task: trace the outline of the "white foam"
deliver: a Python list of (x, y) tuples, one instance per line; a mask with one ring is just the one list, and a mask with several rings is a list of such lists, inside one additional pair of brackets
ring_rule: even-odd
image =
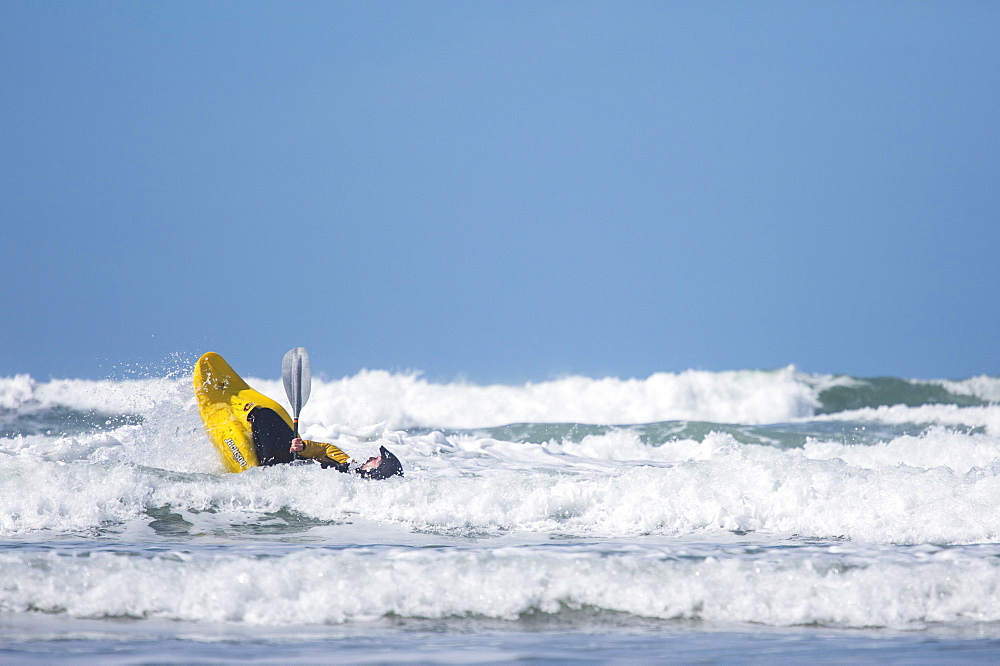
[[(960, 407), (952, 405), (898, 406), (863, 409), (813, 417), (821, 390), (853, 382), (852, 378), (805, 374), (789, 367), (773, 371), (758, 371), (657, 373), (643, 379), (567, 377), (551, 381), (516, 385), (476, 385), (463, 382), (433, 383), (414, 373), (395, 374), (379, 370), (365, 370), (353, 376), (334, 380), (313, 379), (312, 396), (302, 412), (303, 425), (344, 426), (354, 430), (379, 424), (390, 429), (421, 428), (470, 429), (520, 423), (580, 423), (621, 425), (679, 420), (750, 424), (775, 423), (809, 419), (936, 423), (988, 428), (991, 433), (1000, 433), (1000, 406)], [(113, 381), (69, 380), (36, 381), (25, 374), (0, 380), (0, 409), (28, 413), (60, 406), (82, 411), (149, 416), (160, 411), (165, 402), (193, 404), (189, 377)], [(1000, 378), (980, 377), (958, 382), (933, 381), (955, 392), (992, 400), (1000, 390)], [(287, 406), (280, 380), (248, 378), (250, 385)]]
[[(773, 373), (683, 374), (622, 381), (570, 378), (512, 388), (428, 383), (417, 376), (365, 373), (338, 381), (317, 381), (303, 417), (305, 436), (335, 443), (362, 460), (385, 444), (401, 458), (407, 475), (376, 483), (312, 465), (280, 466), (227, 475), (203, 431), (187, 379), (38, 383), (23, 376), (0, 381), (0, 409), (22, 416), (54, 407), (142, 415), (142, 423), (66, 436), (37, 435), (0, 439), (0, 536), (17, 547), (0, 549), (0, 612), (56, 614), (76, 618), (133, 617), (257, 627), (358, 622), (390, 615), (419, 618), (477, 617), (511, 619), (526, 613), (607, 610), (640, 616), (776, 626), (798, 624), (913, 629), (936, 623), (1000, 622), (994, 591), (1000, 588), (1000, 407), (898, 406), (831, 415), (820, 420), (936, 425), (874, 445), (851, 445), (816, 437), (799, 450), (741, 443), (724, 431), (650, 446), (641, 436), (663, 426), (577, 429), (588, 436), (554, 437), (542, 443), (504, 441), (472, 429), (510, 422), (641, 422), (680, 419), (750, 423), (809, 418), (820, 379), (787, 369)], [(283, 402), (281, 383), (251, 379), (251, 384)], [(398, 429), (402, 426), (468, 428), (460, 432)]]
[(176, 400), (181, 395), (194, 401), (190, 380), (163, 378), (135, 380), (91, 380), (67, 379), (39, 382), (27, 375), (18, 375), (12, 378), (0, 378), (0, 409), (31, 413), (55, 407), (66, 407), (82, 411), (94, 411), (113, 414), (148, 414), (157, 410), (164, 400)]
[(985, 401), (1000, 403), (1000, 377), (982, 375), (959, 381), (941, 380), (936, 382), (954, 394), (973, 396)]
[(1000, 588), (1000, 568), (996, 554), (959, 550), (859, 552), (837, 547), (760, 550), (671, 548), (630, 545), (599, 550), (584, 547), (456, 548), (363, 547), (307, 550), (279, 556), (195, 553), (179, 550), (151, 555), (110, 552), (60, 553), (44, 552), (0, 552), (0, 611), (60, 613), (79, 618), (130, 617), (269, 626), (323, 624), (370, 620), (393, 614), (400, 617), (439, 618), (470, 616), (511, 619), (530, 612), (557, 613), (585, 608), (602, 609), (653, 618), (755, 623), (772, 626), (815, 624), (842, 627), (921, 628), (936, 622), (1000, 622), (1000, 608), (985, 591)]
[[(569, 534), (616, 538), (647, 534), (677, 536), (732, 530), (847, 538), (870, 543), (968, 543), (1000, 540), (1000, 454), (996, 406), (971, 408), (937, 405), (860, 410), (834, 417), (899, 423), (936, 422), (947, 425), (872, 446), (851, 446), (818, 438), (800, 450), (742, 444), (723, 432), (649, 447), (632, 427), (615, 428), (574, 441), (556, 438), (541, 444), (502, 441), (471, 432), (446, 437), (440, 430), (420, 435), (390, 428), (391, 423), (477, 425), (509, 420), (644, 421), (663, 417), (764, 418), (770, 396), (785, 416), (808, 409), (809, 390), (791, 368), (771, 373), (688, 373), (628, 381), (567, 379), (517, 388), (430, 384), (415, 376), (367, 373), (331, 383), (317, 380), (302, 430), (305, 436), (334, 443), (361, 460), (386, 445), (402, 459), (407, 477), (377, 484), (313, 467), (262, 468), (237, 475), (220, 474), (221, 464), (201, 426), (188, 380), (34, 383), (23, 377), (0, 381), (5, 402), (30, 411), (40, 405), (116, 409), (130, 405), (144, 412), (144, 423), (68, 437), (31, 436), (0, 439), (0, 534), (128, 528), (149, 522), (148, 510), (168, 505), (188, 514), (209, 510), (226, 517), (291, 509), (316, 520), (344, 521), (353, 516), (406, 530), (446, 534)], [(254, 381), (264, 391), (279, 398), (283, 392), (278, 382)], [(600, 419), (577, 418), (603, 408)], [(960, 431), (979, 422), (981, 432)]]
[(895, 466), (909, 466), (927, 469), (941, 467), (963, 474), (978, 468), (987, 468), (1000, 461), (1000, 438), (990, 435), (961, 433), (937, 426), (918, 436), (903, 436), (890, 441), (871, 445), (848, 445), (837, 442), (810, 440), (804, 447), (805, 456), (815, 459), (841, 459), (853, 466), (869, 469), (883, 469)]
[(84, 461), (52, 462), (37, 459), (29, 455), (6, 455), (0, 463), (0, 535), (22, 534), (45, 529), (72, 532), (91, 530), (106, 524), (119, 524), (139, 517), (155, 491), (156, 483), (131, 467), (92, 464)]
[[(73, 531), (148, 521), (147, 509), (169, 505), (179, 512), (214, 511), (219, 517), (290, 510), (320, 521), (344, 521), (352, 516), (404, 530), (445, 534), (569, 534), (613, 538), (647, 535), (678, 536), (726, 531), (845, 538), (872, 543), (974, 543), (1000, 540), (1000, 514), (994, 509), (1000, 493), (1000, 465), (995, 438), (935, 431), (923, 437), (903, 437), (883, 447), (849, 447), (815, 442), (802, 451), (741, 444), (727, 434), (711, 434), (701, 441), (680, 440), (658, 448), (644, 447), (629, 430), (614, 430), (578, 442), (516, 443), (469, 435), (454, 437), (387, 432), (372, 442), (342, 433), (336, 441), (357, 459), (375, 453), (381, 444), (389, 447), (402, 459), (407, 476), (376, 483), (313, 466), (260, 468), (239, 474), (183, 473), (150, 467), (143, 448), (155, 440), (136, 439), (130, 446), (107, 434), (75, 447), (45, 449), (43, 439), (21, 438), (23, 449), (9, 449), (0, 471), (0, 534), (22, 534), (43, 529)], [(126, 441), (139, 426), (130, 426), (115, 433)]]
[(865, 408), (812, 417), (813, 420), (874, 422), (890, 424), (934, 424), (964, 428), (982, 428), (988, 433), (994, 436), (1000, 436), (1000, 405), (994, 405), (974, 407), (961, 407), (954, 405), (931, 404), (913, 407), (904, 405), (884, 406), (876, 408)]
[[(500, 426), (512, 423), (549, 423), (556, 422), (614, 424), (645, 423), (669, 420), (699, 420), (720, 422), (761, 423), (785, 421), (810, 415), (817, 405), (815, 389), (803, 374), (790, 367), (774, 371), (761, 371), (657, 373), (642, 379), (568, 377), (551, 381), (518, 385), (476, 385), (460, 382), (444, 384), (432, 383), (415, 374), (391, 374), (380, 369), (333, 381), (314, 381), (312, 396), (302, 415), (303, 421), (347, 424), (355, 427), (381, 423), (392, 429), (420, 427), (457, 429)], [(250, 383), (274, 398), (282, 393), (279, 382), (256, 379)]]

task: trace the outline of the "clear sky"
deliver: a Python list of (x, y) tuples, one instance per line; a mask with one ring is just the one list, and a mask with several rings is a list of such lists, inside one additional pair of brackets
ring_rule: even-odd
[(0, 11), (0, 376), (102, 378), (211, 350), (224, 354), (243, 375), (276, 378), (286, 349), (307, 346), (315, 374), (336, 377), (370, 368), (423, 370), (430, 379), (517, 382), (574, 374), (644, 377), (656, 371), (755, 369), (794, 365), (808, 372), (956, 379), (1000, 370), (1000, 2), (935, 2), (516, 2), (60, 2), (3, 0)]

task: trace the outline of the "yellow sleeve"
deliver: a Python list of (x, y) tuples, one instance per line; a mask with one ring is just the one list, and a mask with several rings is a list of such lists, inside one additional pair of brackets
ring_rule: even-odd
[(309, 440), (303, 440), (305, 447), (300, 453), (303, 457), (319, 460), (321, 462), (334, 462), (340, 464), (346, 464), (353, 460), (338, 447), (332, 444), (317, 442)]

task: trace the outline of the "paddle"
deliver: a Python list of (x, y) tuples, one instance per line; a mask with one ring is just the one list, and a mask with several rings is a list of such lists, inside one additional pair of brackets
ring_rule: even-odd
[[(299, 437), (298, 425), (301, 409), (309, 397), (311, 388), (311, 374), (308, 354), (304, 347), (298, 347), (288, 351), (284, 356), (282, 363), (282, 377), (285, 390), (293, 412), (293, 427), (294, 439)], [(296, 460), (299, 455), (295, 454)]]

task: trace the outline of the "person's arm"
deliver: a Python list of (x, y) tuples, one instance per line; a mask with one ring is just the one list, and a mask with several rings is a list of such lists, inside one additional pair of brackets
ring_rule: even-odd
[(315, 459), (324, 465), (337, 467), (341, 471), (347, 471), (347, 467), (353, 460), (336, 445), (297, 438), (291, 441), (290, 452), (297, 453), (306, 458)]

